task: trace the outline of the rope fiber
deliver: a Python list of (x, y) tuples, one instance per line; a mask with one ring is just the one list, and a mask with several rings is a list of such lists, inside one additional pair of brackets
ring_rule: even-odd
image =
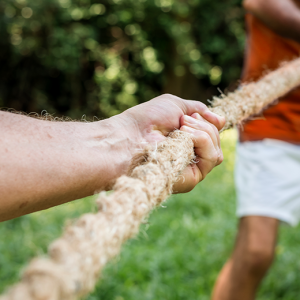
[[(6, 294), (0, 296), (0, 300), (73, 300), (81, 298), (93, 290), (104, 266), (108, 261), (119, 254), (123, 243), (137, 234), (141, 223), (145, 221), (151, 211), (162, 203), (172, 192), (173, 185), (178, 179), (182, 172), (195, 158), (191, 136), (187, 133), (174, 130), (164, 142), (160, 143), (155, 151), (150, 147), (146, 148), (143, 153), (138, 154), (133, 160), (128, 176), (122, 176), (118, 178), (111, 194), (101, 193), (97, 201), (99, 211), (95, 214), (85, 214), (72, 224), (66, 227), (62, 236), (50, 245), (48, 251), (48, 258), (34, 258), (25, 269), (22, 275), (21, 281), (9, 289)], [(225, 130), (239, 124), (251, 116), (261, 113), (264, 108), (300, 85), (300, 58), (284, 64), (278, 69), (269, 73), (257, 82), (253, 82), (243, 85), (236, 91), (220, 97), (214, 97), (212, 103), (212, 111), (226, 118)]]

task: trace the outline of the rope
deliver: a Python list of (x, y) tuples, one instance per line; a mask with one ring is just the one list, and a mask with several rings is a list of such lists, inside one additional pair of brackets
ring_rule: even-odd
[[(85, 214), (71, 225), (67, 226), (62, 236), (51, 244), (48, 251), (48, 258), (36, 258), (32, 260), (23, 273), (21, 282), (12, 287), (5, 295), (0, 296), (0, 300), (74, 300), (84, 296), (92, 291), (105, 264), (112, 258), (119, 254), (123, 243), (138, 233), (139, 225), (145, 221), (151, 210), (160, 205), (172, 192), (172, 186), (178, 179), (181, 173), (194, 159), (193, 143), (189, 133), (174, 131), (165, 141), (161, 143), (155, 151), (151, 148), (147, 148), (134, 159), (128, 176), (121, 176), (116, 182), (112, 194), (101, 193), (97, 201), (99, 211), (95, 214)], [(286, 64), (280, 68), (268, 74), (259, 81), (245, 85), (235, 92), (219, 97), (214, 97), (212, 111), (226, 117), (225, 130), (240, 123), (252, 115), (260, 113), (263, 109), (288, 92), (300, 85), (300, 58)]]
[(234, 92), (227, 95), (221, 95), (221, 97), (214, 97), (212, 103), (212, 111), (226, 118), (226, 123), (223, 129), (224, 130), (228, 129), (240, 124), (251, 116), (260, 114), (263, 110), (280, 98), (300, 85), (300, 58), (293, 61), (283, 63), (279, 69), (269, 73), (257, 82), (252, 82), (244, 85), (239, 89)]

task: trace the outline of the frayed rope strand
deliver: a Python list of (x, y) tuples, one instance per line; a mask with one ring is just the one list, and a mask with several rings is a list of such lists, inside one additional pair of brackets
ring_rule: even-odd
[[(116, 181), (113, 194), (107, 195), (102, 192), (97, 200), (99, 211), (95, 214), (86, 214), (79, 218), (74, 224), (67, 226), (62, 236), (51, 244), (48, 251), (48, 258), (34, 258), (23, 273), (21, 282), (9, 289), (5, 295), (1, 296), (0, 300), (74, 300), (86, 295), (93, 290), (103, 268), (108, 261), (119, 254), (123, 243), (138, 233), (140, 224), (144, 222), (152, 209), (160, 205), (172, 192), (173, 185), (186, 167), (195, 159), (191, 136), (186, 132), (175, 131), (163, 142), (159, 144), (155, 150), (149, 147), (134, 158), (128, 176), (122, 176)], [(300, 58), (285, 64), (279, 69), (270, 73), (257, 82), (244, 85), (237, 91), (220, 97), (214, 97), (212, 111), (226, 118), (225, 130), (230, 128), (259, 113), (266, 107), (285, 94), (300, 85)]]

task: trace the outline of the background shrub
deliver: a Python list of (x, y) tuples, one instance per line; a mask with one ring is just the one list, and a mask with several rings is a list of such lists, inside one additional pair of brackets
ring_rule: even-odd
[(113, 0), (94, 1), (90, 0), (0, 0), (0, 107), (7, 107), (28, 112), (33, 111), (40, 112), (44, 109), (51, 113), (62, 114), (77, 118), (83, 115), (106, 117), (116, 114), (132, 106), (152, 98), (162, 93), (167, 92), (186, 98), (204, 101), (217, 92), (216, 87), (223, 89), (235, 84), (240, 75), (244, 41), (243, 12), (240, 6), (240, 0), (225, 0), (221, 1), (203, 0)]

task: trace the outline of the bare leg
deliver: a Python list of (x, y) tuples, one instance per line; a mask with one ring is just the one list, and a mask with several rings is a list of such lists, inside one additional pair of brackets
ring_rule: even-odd
[(213, 291), (212, 300), (251, 300), (255, 299), (255, 293), (262, 279), (271, 265), (273, 260), (279, 221), (273, 218), (257, 216), (248, 216), (250, 217), (245, 217), (240, 220), (239, 228), (234, 250), (232, 255), (221, 271), (217, 280)]

